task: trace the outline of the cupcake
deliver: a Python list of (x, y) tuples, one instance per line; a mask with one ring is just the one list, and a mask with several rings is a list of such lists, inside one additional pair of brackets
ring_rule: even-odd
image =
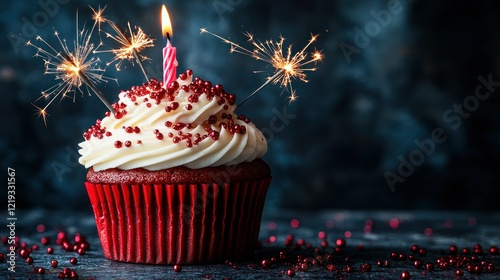
[(263, 135), (247, 117), (235, 114), (235, 96), (224, 91), (223, 87), (198, 78), (193, 79), (193, 72), (189, 70), (165, 88), (163, 84), (153, 79), (149, 82), (120, 93), (118, 102), (113, 104), (114, 114), (108, 112), (102, 120), (98, 120), (83, 135), (85, 140), (79, 144), (80, 163), (88, 169), (85, 185), (91, 202), (105, 258), (125, 262), (159, 264), (199, 264), (223, 262), (227, 260), (242, 260), (251, 256), (257, 241), (264, 202), (271, 177), (269, 166), (261, 159), (267, 150), (267, 143)]

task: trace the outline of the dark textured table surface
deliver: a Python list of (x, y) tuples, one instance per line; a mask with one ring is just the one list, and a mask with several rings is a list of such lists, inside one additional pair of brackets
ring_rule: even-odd
[[(17, 253), (15, 260), (15, 272), (9, 272), (8, 247), (5, 243), (0, 244), (0, 251), (5, 259), (0, 264), (0, 279), (56, 279), (65, 267), (74, 270), (81, 279), (287, 279), (290, 273), (295, 278), (314, 279), (399, 279), (404, 270), (410, 273), (412, 279), (500, 279), (500, 255), (497, 248), (490, 252), (491, 247), (500, 248), (500, 213), (442, 212), (329, 211), (321, 212), (266, 211), (263, 218), (260, 237), (262, 248), (257, 250), (254, 260), (246, 262), (191, 266), (182, 266), (181, 272), (175, 272), (172, 266), (140, 265), (111, 261), (103, 257), (92, 213), (55, 213), (44, 210), (16, 212), (16, 232), (20, 245), (24, 242), (27, 248), (39, 247), (30, 253), (34, 263), (29, 264)], [(91, 248), (83, 255), (66, 251), (60, 246), (55, 244), (58, 232), (64, 230), (71, 239), (78, 232), (85, 236)], [(426, 249), (426, 254), (411, 251), (412, 244)], [(336, 241), (340, 239), (344, 240), (346, 244), (343, 250), (337, 249)], [(4, 225), (0, 231), (4, 242), (9, 233)], [(425, 269), (426, 262), (436, 264), (432, 272)], [(41, 244), (41, 237), (49, 237), (52, 241), (47, 245)], [(51, 268), (50, 260), (58, 260), (58, 268)], [(414, 264), (417, 259), (422, 261), (423, 268), (416, 268)], [(39, 274), (34, 271), (40, 267), (45, 269), (45, 274)], [(450, 248), (456, 244), (457, 253), (451, 255)], [(54, 247), (54, 254), (47, 254), (47, 247)], [(72, 257), (78, 258), (75, 266), (69, 262)], [(467, 272), (467, 264), (473, 270), (481, 270), (481, 272)], [(397, 259), (391, 258), (391, 252), (397, 252)], [(457, 270), (463, 271), (463, 276), (456, 277)], [(263, 268), (262, 260), (271, 266)], [(477, 251), (477, 244), (481, 245), (482, 252)], [(440, 266), (437, 261), (449, 263)], [(388, 267), (382, 264), (388, 260)]]

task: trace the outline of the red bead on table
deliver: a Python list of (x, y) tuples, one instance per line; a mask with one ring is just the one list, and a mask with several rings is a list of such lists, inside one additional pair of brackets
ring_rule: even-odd
[(405, 280), (407, 280), (411, 278), (411, 276), (409, 272), (407, 271), (403, 271), (400, 276), (400, 279)]
[(26, 249), (21, 249), (19, 253), (20, 256), (24, 259), (26, 259), (29, 255), (29, 251)]
[(45, 269), (42, 267), (38, 267), (36, 270), (37, 273), (40, 274), (45, 274)]
[(336, 238), (335, 245), (338, 247), (342, 248), (346, 246), (346, 241), (344, 239), (340, 238), (338, 238), (337, 240)]

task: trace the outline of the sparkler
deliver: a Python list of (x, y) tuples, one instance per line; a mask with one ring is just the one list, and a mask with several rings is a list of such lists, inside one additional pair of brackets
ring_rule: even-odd
[(95, 52), (111, 52), (116, 56), (106, 65), (109, 65), (117, 61), (120, 61), (116, 64), (116, 68), (119, 72), (122, 62), (125, 60), (136, 61), (145, 77), (146, 81), (150, 80), (148, 75), (143, 65), (142, 60), (148, 60), (149, 58), (143, 55), (138, 55), (142, 50), (148, 47), (154, 47), (153, 40), (146, 35), (140, 27), (135, 27), (137, 33), (134, 33), (129, 22), (128, 25), (128, 30), (130, 34), (130, 38), (126, 33), (119, 25), (103, 16), (103, 13), (106, 7), (102, 9), (99, 8), (96, 10), (91, 7), (92, 11), (94, 12), (93, 19), (99, 25), (99, 31), (103, 31), (100, 28), (100, 23), (107, 23), (115, 33), (115, 35), (105, 32), (106, 36), (121, 44), (121, 48), (108, 50), (101, 50)]
[(61, 38), (56, 30), (54, 34), (58, 41), (62, 50), (57, 50), (40, 36), (36, 36), (36, 41), (42, 42), (43, 47), (36, 45), (28, 40), (27, 45), (38, 49), (34, 57), (40, 57), (44, 60), (45, 74), (55, 75), (55, 80), (61, 80), (57, 84), (41, 92), (41, 96), (35, 100), (35, 102), (41, 99), (49, 100), (44, 107), (35, 106), (38, 115), (43, 117), (46, 126), (47, 108), (53, 103), (56, 98), (60, 97), (61, 100), (68, 97), (69, 93), (73, 93), (73, 101), (75, 101), (75, 94), (77, 90), (83, 94), (81, 86), (86, 85), (88, 89), (92, 90), (96, 95), (113, 114), (114, 112), (112, 107), (95, 85), (96, 83), (111, 80), (115, 80), (103, 75), (105, 68), (101, 68), (99, 59), (90, 55), (99, 47), (90, 42), (90, 38), (95, 28), (95, 23), (90, 31), (83, 29), (80, 31), (78, 27), (78, 12), (76, 18), (76, 38), (73, 44), (73, 51), (71, 51), (65, 39)]
[[(238, 44), (211, 32), (202, 27), (201, 33), (207, 33), (217, 38), (230, 45), (230, 52), (238, 53), (249, 56), (257, 60), (261, 60), (271, 65), (274, 69), (274, 74), (267, 78), (266, 82), (264, 83), (238, 105), (240, 106), (266, 86), (270, 84), (278, 84), (290, 93), (289, 100), (291, 102), (295, 101), (298, 97), (292, 86), (292, 80), (299, 80), (303, 82), (307, 82), (307, 77), (305, 72), (317, 70), (314, 68), (306, 68), (305, 66), (322, 60), (323, 54), (319, 51), (314, 51), (310, 57), (306, 51), (316, 40), (319, 35), (312, 35), (307, 44), (299, 51), (295, 53), (292, 52), (292, 45), (289, 45), (283, 52), (285, 38), (280, 36), (279, 41), (267, 40), (263, 42), (255, 39), (251, 33), (245, 33), (249, 43), (252, 45), (253, 49), (246, 48)], [(254, 73), (259, 73), (265, 71), (254, 71)]]

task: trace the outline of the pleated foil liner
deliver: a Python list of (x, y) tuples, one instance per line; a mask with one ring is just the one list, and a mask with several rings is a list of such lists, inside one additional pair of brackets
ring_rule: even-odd
[(99, 184), (85, 183), (94, 213), (99, 236), (105, 257), (112, 260), (136, 263), (161, 264), (194, 264), (221, 263), (227, 260), (243, 260), (252, 256), (258, 237), (265, 199), (271, 178), (258, 181), (233, 183), (221, 185), (217, 184)]

